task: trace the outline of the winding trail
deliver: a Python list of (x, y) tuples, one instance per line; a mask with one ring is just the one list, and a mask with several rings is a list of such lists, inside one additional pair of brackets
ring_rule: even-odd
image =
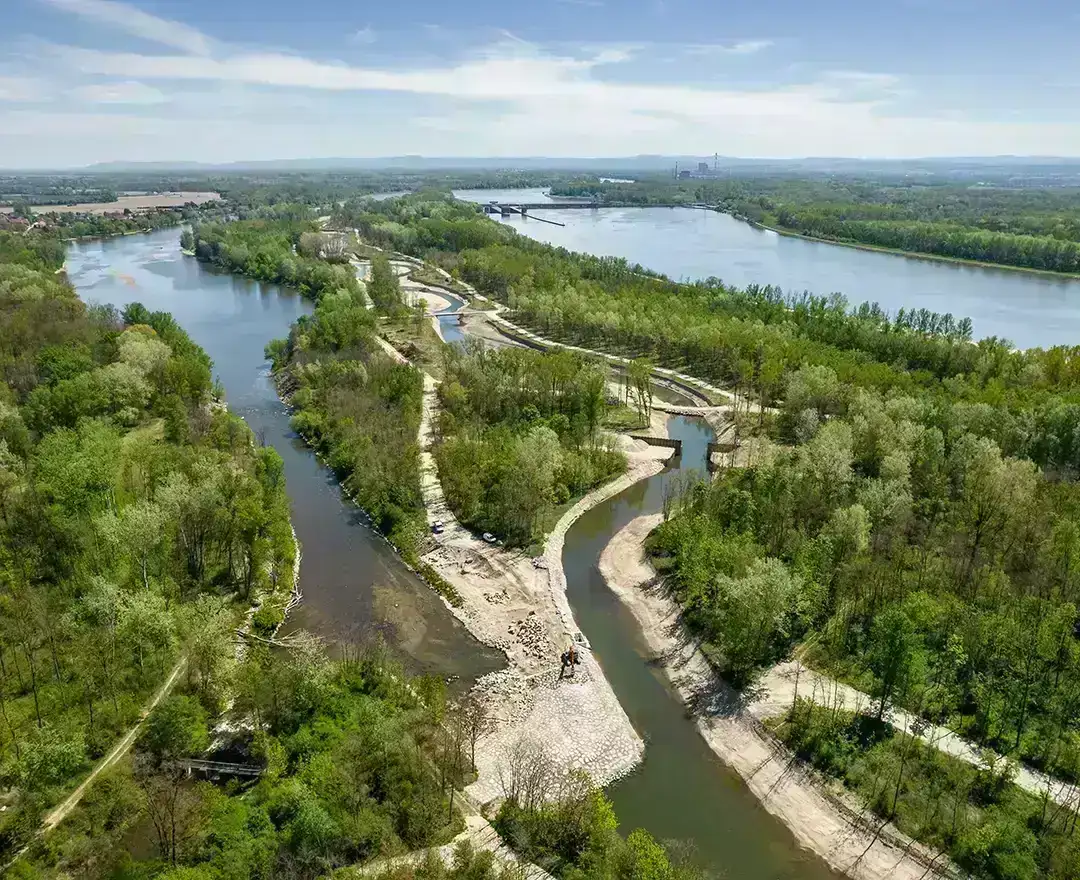
[[(810, 700), (818, 705), (838, 705), (857, 712), (868, 709), (877, 702), (873, 697), (855, 688), (808, 668), (795, 660), (775, 665), (764, 673), (757, 683), (758, 692), (746, 708), (760, 719), (778, 717), (793, 704), (796, 697)], [(987, 763), (983, 756), (992, 755), (998, 760), (1012, 760), (966, 739), (945, 726), (929, 724), (918, 716), (893, 706), (886, 714), (886, 720), (896, 729), (918, 737), (928, 744), (952, 757), (977, 767), (985, 767)], [(1015, 774), (1012, 780), (1017, 786), (1039, 797), (1046, 796), (1057, 804), (1072, 809), (1078, 806), (1078, 788), (1076, 784), (1053, 777), (1014, 761)]]
[(62, 822), (80, 802), (99, 775), (119, 761), (132, 747), (146, 719), (156, 706), (169, 694), (186, 665), (186, 657), (175, 665), (168, 677), (141, 712), (139, 720), (124, 736), (105, 757), (100, 760), (86, 779), (60, 804), (45, 817), (42, 824), (42, 834), (50, 831)]

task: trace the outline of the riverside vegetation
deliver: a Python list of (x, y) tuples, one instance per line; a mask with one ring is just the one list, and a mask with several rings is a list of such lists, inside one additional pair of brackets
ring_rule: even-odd
[(169, 315), (131, 305), (121, 314), (109, 306), (85, 306), (57, 269), (63, 255), (54, 238), (0, 234), (0, 370), (4, 379), (0, 395), (0, 774), (4, 812), (0, 824), (0, 857), (5, 861), (33, 835), (42, 816), (139, 717), (140, 710), (180, 657), (188, 661), (181, 687), (208, 711), (218, 711), (227, 694), (229, 634), (249, 604), (262, 601), (253, 625), (266, 633), (279, 619), (291, 585), (295, 547), (289, 524), (281, 461), (273, 450), (256, 447), (244, 422), (213, 403), (210, 361)]
[(527, 546), (541, 539), (551, 526), (554, 509), (625, 471), (625, 458), (602, 441), (599, 428), (607, 410), (606, 369), (567, 352), (541, 353), (526, 349), (487, 350), (477, 342), (466, 349), (455, 347), (446, 350), (443, 384), (439, 387), (440, 408), (435, 455), (446, 500), (464, 525), (505, 538), (511, 545)]
[[(1001, 340), (970, 341), (970, 322), (922, 311), (891, 316), (872, 304), (851, 308), (842, 297), (785, 297), (772, 288), (729, 289), (716, 281), (679, 285), (618, 260), (576, 255), (522, 238), (464, 205), (407, 201), (342, 209), (370, 240), (426, 256), (512, 308), (517, 320), (558, 339), (658, 361), (734, 388), (740, 398), (778, 408), (739, 412), (735, 423), (750, 452), (749, 467), (726, 470), (714, 483), (690, 488), (651, 541), (659, 565), (716, 667), (737, 685), (752, 682), (758, 670), (798, 648), (801, 658), (875, 695), (869, 718), (828, 720), (818, 711), (795, 712), (782, 731), (800, 752), (853, 785), (882, 816), (949, 852), (960, 866), (987, 877), (1067, 877), (1077, 872), (1073, 813), (1018, 791), (999, 763), (978, 772), (942, 756), (925, 755), (886, 725), (891, 705), (903, 706), (1007, 755), (1069, 780), (1080, 778), (1080, 645), (1076, 642), (1079, 538), (1077, 349), (1066, 347), (1018, 352)], [(964, 784), (946, 799), (937, 770), (944, 766)]]
[[(315, 313), (296, 322), (288, 337), (267, 346), (281, 388), (295, 408), (294, 424), (327, 458), (345, 486), (407, 558), (415, 561), (425, 529), (419, 486), (418, 432), (423, 384), (418, 369), (392, 360), (375, 339), (380, 326), (407, 313), (397, 281), (385, 258), (376, 258), (365, 290), (352, 276), (336, 275), (339, 286), (307, 286), (316, 301)], [(473, 477), (491, 488), (490, 496), (477, 500), (478, 516), (491, 515), (491, 525), (525, 542), (552, 505), (621, 471), (626, 462), (596, 440), (599, 423), (606, 410), (603, 371), (575, 356), (520, 352), (488, 353), (443, 348), (445, 412), (440, 416), (442, 445), (470, 444), (486, 461)], [(302, 783), (289, 782), (321, 806), (318, 847), (301, 850), (312, 871), (297, 872), (297, 846), (311, 843), (288, 824), (296, 813), (288, 812), (278, 838), (276, 869), (312, 877), (338, 864), (439, 842), (457, 826), (450, 816), (454, 786), (468, 780), (479, 726), (468, 709), (449, 708), (439, 682), (422, 678), (405, 688), (402, 673), (379, 651), (378, 661), (350, 659), (348, 647), (344, 663), (327, 667), (327, 675), (353, 691), (392, 692), (410, 708), (413, 727), (386, 725), (374, 711), (364, 718), (380, 723), (376, 735), (395, 743), (401, 736), (436, 772), (444, 802), (418, 819), (411, 837), (395, 824), (415, 800), (415, 790), (391, 791), (350, 767), (361, 753), (375, 752), (366, 762), (381, 760), (389, 747), (382, 739), (357, 742), (343, 753), (325, 732), (328, 712), (349, 709), (349, 699), (302, 716), (319, 737), (302, 728), (299, 744), (271, 730), (285, 748), (287, 769), (296, 767)], [(607, 798), (582, 775), (558, 780), (541, 759), (517, 767), (496, 824), (517, 850), (561, 877), (632, 880), (692, 878), (698, 872), (639, 829), (623, 840)], [(304, 257), (301, 241), (311, 226), (254, 222), (195, 229), (193, 244), (202, 257), (250, 274), (278, 259), (325, 262), (326, 255)], [(426, 878), (497, 876), (489, 856), (461, 849), (448, 872), (436, 859), (391, 870), (390, 876)], [(283, 674), (291, 687), (312, 678), (312, 671), (272, 673), (275, 655), (259, 655), (261, 666), (245, 663), (239, 678), (244, 688)], [(363, 800), (356, 792), (369, 792), (368, 798), (408, 795), (406, 802), (385, 804), (386, 819), (349, 818), (335, 797), (351, 797), (348, 808)], [(524, 490), (536, 490), (527, 521), (500, 501), (518, 499)], [(264, 711), (252, 697), (237, 699), (260, 717)], [(296, 277), (320, 277), (314, 265), (297, 271)], [(333, 776), (331, 782), (313, 775), (312, 763)], [(278, 699), (276, 684), (263, 684), (261, 693)], [(274, 755), (275, 749), (255, 740), (259, 755)], [(516, 461), (524, 463), (525, 473), (508, 476)], [(477, 484), (460, 483), (463, 493), (477, 490)], [(236, 258), (241, 242), (248, 257)]]

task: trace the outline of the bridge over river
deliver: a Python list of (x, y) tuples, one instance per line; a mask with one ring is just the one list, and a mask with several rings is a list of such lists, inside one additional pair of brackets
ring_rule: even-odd
[[(674, 208), (685, 207), (716, 211), (721, 210), (719, 206), (704, 204), (662, 203), (644, 205), (633, 203), (605, 202), (601, 203), (595, 200), (583, 201), (517, 202), (503, 202), (492, 200), (482, 205), (484, 212), (488, 214), (499, 214), (503, 216), (510, 216), (516, 214), (527, 217), (530, 211), (547, 210), (593, 210), (601, 208)], [(567, 224), (537, 216), (537, 220), (559, 226), (564, 226)]]

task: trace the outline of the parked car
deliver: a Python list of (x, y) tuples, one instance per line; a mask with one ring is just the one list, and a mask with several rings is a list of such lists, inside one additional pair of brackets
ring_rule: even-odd
[(431, 529), (434, 534), (442, 534), (445, 527), (443, 521), (439, 520), (435, 520), (431, 525)]
[(482, 533), (482, 538), (485, 542), (493, 544), (497, 543), (497, 538), (493, 534), (489, 532)]

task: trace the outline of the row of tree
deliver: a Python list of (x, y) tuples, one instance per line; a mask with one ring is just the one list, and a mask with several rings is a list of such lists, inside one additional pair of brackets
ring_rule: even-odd
[(264, 282), (281, 284), (295, 288), (316, 300), (328, 291), (345, 290), (358, 294), (360, 288), (353, 270), (344, 260), (344, 253), (333, 241), (317, 237), (317, 225), (308, 220), (273, 219), (200, 224), (181, 235), (182, 247), (193, 252), (200, 261), (212, 263), (226, 270)]
[[(1080, 588), (1075, 562), (1080, 551), (1080, 493), (1068, 476), (1076, 472), (1074, 350), (1013, 352), (1000, 339), (971, 343), (969, 326), (948, 316), (917, 312), (889, 316), (871, 306), (852, 309), (841, 298), (785, 297), (770, 288), (731, 291), (716, 282), (680, 286), (617, 261), (600, 260), (513, 238), (461, 251), (448, 240), (433, 256), (546, 334), (632, 355), (650, 355), (779, 407), (775, 415), (739, 418), (741, 436), (758, 433), (739, 456), (749, 466), (724, 472), (716, 482), (692, 487), (653, 539), (652, 550), (711, 660), (736, 684), (747, 684), (759, 670), (799, 646), (803, 657), (875, 694), (871, 721), (884, 721), (897, 703), (998, 750), (1070, 779), (1080, 778), (1080, 646), (1075, 636)], [(1069, 827), (1038, 824), (1025, 801), (1008, 814), (978, 813), (964, 828), (966, 841), (983, 840), (985, 852), (964, 862), (985, 876), (1068, 876), (1076, 870)], [(424, 227), (431, 210), (406, 201), (405, 206), (383, 205), (379, 229)], [(897, 756), (843, 732), (832, 747), (882, 763)], [(1002, 866), (1018, 826), (1037, 841), (1022, 869)], [(931, 811), (946, 806), (930, 775), (904, 782)], [(449, 223), (498, 226), (463, 213)], [(483, 406), (506, 407), (500, 395), (488, 393)], [(930, 843), (941, 843), (930, 831), (915, 831)], [(517, 375), (512, 366), (499, 365), (499, 375)]]
[(258, 448), (244, 422), (213, 403), (209, 359), (168, 315), (133, 305), (123, 311), (81, 303), (63, 276), (34, 267), (50, 248), (29, 234), (26, 248), (5, 250), (5, 259), (27, 255), (26, 264), (0, 262), (0, 607), (0, 777), (9, 793), (0, 831), (0, 853), (9, 854), (31, 835), (43, 810), (138, 718), (141, 706), (180, 656), (188, 656), (192, 687), (206, 707), (215, 707), (225, 695), (216, 657), (228, 643), (236, 609), (263, 598), (262, 626), (271, 627), (291, 584), (294, 553), (280, 458), (272, 450)]
[(1080, 198), (1074, 188), (973, 187), (967, 184), (842, 178), (814, 179), (776, 175), (769, 177), (731, 177), (723, 179), (672, 180), (653, 176), (631, 183), (603, 183), (593, 178), (552, 186), (553, 194), (591, 196), (612, 204), (709, 204), (757, 223), (824, 239), (1043, 270), (1072, 273), (1080, 272)]

